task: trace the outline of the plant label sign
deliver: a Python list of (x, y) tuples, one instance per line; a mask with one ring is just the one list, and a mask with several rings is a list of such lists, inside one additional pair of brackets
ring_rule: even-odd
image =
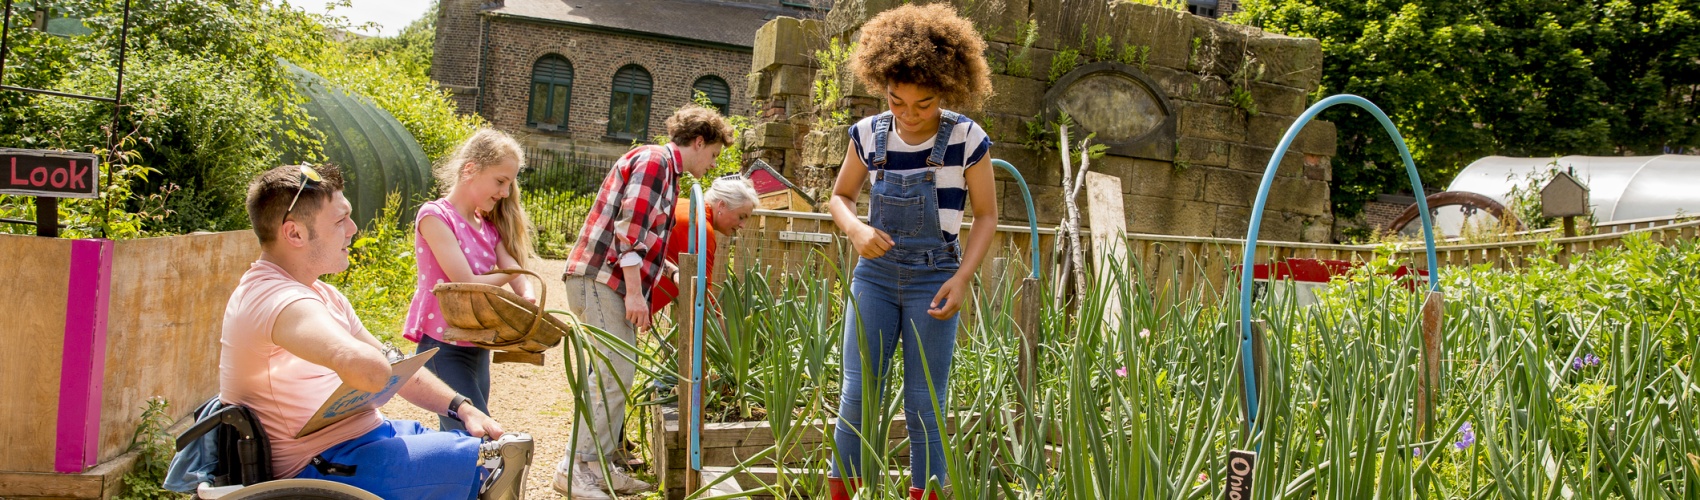
[(824, 233), (803, 232), (781, 231), (778, 238), (782, 241), (794, 241), (816, 243), (830, 243), (834, 237), (830, 234)]
[(9, 194), (64, 198), (98, 198), (97, 183), (99, 156), (90, 153), (0, 148), (0, 179), (4, 179), (4, 184), (0, 184), (0, 194)]
[(1227, 472), (1224, 482), (1223, 500), (1247, 500), (1251, 499), (1253, 473), (1255, 469), (1256, 452), (1242, 450), (1230, 450)]

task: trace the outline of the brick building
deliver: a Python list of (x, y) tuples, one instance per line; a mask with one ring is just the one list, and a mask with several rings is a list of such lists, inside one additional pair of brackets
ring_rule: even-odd
[(608, 155), (623, 153), (633, 143), (665, 133), (665, 119), (700, 89), (728, 114), (748, 114), (747, 79), (756, 29), (776, 16), (817, 17), (822, 14), (803, 0), (630, 0), (618, 2), (596, 0), (440, 0), (432, 77), (452, 91), (460, 111), (481, 115), (499, 129), (515, 134), (527, 145)]

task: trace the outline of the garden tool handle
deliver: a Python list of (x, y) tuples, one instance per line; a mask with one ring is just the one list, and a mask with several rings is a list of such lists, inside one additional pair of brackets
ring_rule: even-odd
[(515, 274), (529, 276), (537, 280), (538, 286), (538, 310), (531, 325), (522, 339), (529, 339), (537, 332), (542, 323), (545, 312), (547, 288), (546, 284), (538, 274), (524, 269), (494, 269), (483, 274), (485, 275), (500, 274)]

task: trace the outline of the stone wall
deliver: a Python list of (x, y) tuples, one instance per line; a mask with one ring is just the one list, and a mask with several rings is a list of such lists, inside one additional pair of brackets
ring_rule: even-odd
[[(1054, 137), (1030, 133), (1034, 126), (1058, 119), (1058, 109), (1073, 109), (1078, 125), (1070, 135), (1075, 141), (1089, 131), (1111, 139), (1111, 154), (1093, 162), (1092, 169), (1122, 178), (1130, 232), (1243, 238), (1262, 174), (1280, 138), (1306, 106), (1320, 79), (1321, 50), (1316, 40), (1284, 37), (1171, 10), (1119, 1), (1026, 0), (958, 0), (955, 5), (983, 31), (996, 93), (974, 117), (994, 139), (993, 155), (1017, 166), (1032, 188), (1040, 224), (1055, 225), (1061, 218), (1060, 158)], [(810, 101), (810, 90), (820, 66), (814, 54), (836, 33), (848, 39), (874, 14), (902, 3), (898, 0), (843, 0), (821, 21), (774, 19), (758, 32), (747, 94), (757, 103), (756, 128), (744, 145), (750, 157), (764, 158), (810, 189), (827, 190), (845, 151), (843, 126), (827, 122)], [(1331, 241), (1329, 185), (1337, 138), (1332, 123), (1313, 121), (1300, 133), (1282, 160), (1264, 214), (1262, 238), (1272, 240)], [(848, 112), (850, 121), (884, 110), (883, 101), (852, 84), (842, 101), (827, 104)], [(1007, 185), (1013, 179), (999, 173), (1000, 208), (1007, 223), (1024, 223), (1019, 190)]]

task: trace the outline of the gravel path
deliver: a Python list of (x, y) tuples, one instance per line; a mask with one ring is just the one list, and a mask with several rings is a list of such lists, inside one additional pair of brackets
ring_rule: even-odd
[[(528, 432), (535, 442), (534, 458), (527, 482), (527, 498), (560, 499), (551, 486), (556, 466), (570, 447), (572, 401), (566, 391), (563, 354), (558, 348), (547, 352), (544, 366), (507, 363), (494, 364), (492, 372), (491, 414), (506, 430)], [(563, 285), (560, 278), (566, 262), (555, 260), (532, 260), (530, 269), (543, 277), (548, 289), (548, 308), (565, 309)], [(397, 398), (382, 408), (387, 418), (417, 420), (433, 428), (438, 423), (436, 415)], [(413, 346), (403, 346), (410, 353)]]

